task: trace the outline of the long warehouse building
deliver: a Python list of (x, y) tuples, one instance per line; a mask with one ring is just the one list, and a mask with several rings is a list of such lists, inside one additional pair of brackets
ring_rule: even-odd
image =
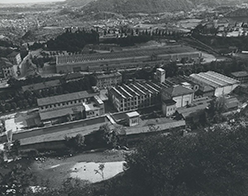
[(229, 94), (238, 86), (239, 86), (240, 82), (237, 80), (226, 76), (213, 71), (210, 71), (206, 72), (202, 72), (198, 74), (191, 74), (190, 77), (196, 82), (201, 85), (208, 85), (214, 88), (215, 90), (214, 94), (217, 98), (218, 97)]
[(86, 54), (68, 55), (60, 55), (56, 56), (56, 73), (66, 73), (84, 71), (100, 71), (115, 70), (126, 69), (141, 68), (148, 65), (150, 66), (155, 65), (161, 62), (179, 61), (184, 58), (191, 59), (197, 62), (199, 62), (202, 56), (202, 53), (190, 47), (186, 46), (176, 45), (171, 46), (167, 46), (147, 48), (142, 48), (130, 50), (124, 50), (119, 52), (101, 53)]

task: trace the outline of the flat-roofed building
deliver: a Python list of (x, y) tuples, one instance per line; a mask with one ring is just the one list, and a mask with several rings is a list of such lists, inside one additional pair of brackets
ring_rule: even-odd
[(232, 72), (231, 75), (234, 79), (238, 80), (242, 83), (247, 83), (248, 81), (248, 72), (244, 71), (241, 71), (237, 72)]
[(122, 83), (122, 74), (118, 72), (114, 73), (98, 75), (96, 77), (97, 82), (96, 86), (100, 89), (103, 89), (108, 87), (115, 86)]
[(229, 94), (238, 86), (239, 86), (240, 82), (237, 80), (226, 76), (213, 71), (209, 71), (207, 72), (202, 72), (198, 74), (191, 74), (190, 76), (194, 81), (211, 86), (212, 87), (216, 90), (215, 91), (214, 95), (217, 97)]
[(97, 93), (90, 93), (86, 91), (80, 91), (82, 92), (78, 92), (67, 94), (59, 95), (51, 97), (43, 98), (37, 100), (39, 108), (39, 112), (41, 120), (44, 122), (49, 121), (53, 122), (66, 118), (74, 119), (83, 118), (90, 118), (100, 116), (104, 114), (105, 112), (104, 104), (100, 98), (99, 97)]
[(113, 104), (115, 108), (119, 111), (132, 111), (160, 104), (160, 94), (161, 86), (151, 82), (136, 82), (128, 85), (124, 84), (120, 86), (114, 87), (112, 87), (109, 91), (109, 97)]

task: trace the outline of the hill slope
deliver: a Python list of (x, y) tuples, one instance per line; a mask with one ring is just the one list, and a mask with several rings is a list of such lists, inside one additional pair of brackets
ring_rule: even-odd
[(122, 14), (135, 13), (158, 13), (163, 12), (184, 11), (188, 11), (200, 4), (203, 5), (213, 6), (224, 5), (240, 4), (240, 3), (248, 0), (66, 0), (67, 3), (72, 6), (84, 7), (84, 11), (88, 12), (113, 12)]
[(105, 11), (121, 13), (125, 14), (126, 13), (136, 13), (140, 12), (145, 13), (153, 13), (164, 12), (168, 11), (169, 12), (174, 11), (189, 10), (195, 6), (189, 1), (187, 0), (97, 0), (99, 1), (92, 2), (88, 4), (86, 9), (90, 11), (98, 12)]

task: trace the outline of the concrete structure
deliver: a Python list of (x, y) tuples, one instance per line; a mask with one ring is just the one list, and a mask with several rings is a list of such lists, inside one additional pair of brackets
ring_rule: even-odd
[(85, 71), (104, 71), (137, 68), (142, 68), (148, 64), (151, 66), (156, 65), (162, 62), (179, 61), (183, 58), (193, 59), (198, 62), (202, 56), (202, 53), (197, 51), (192, 48), (186, 46), (178, 45), (173, 45), (171, 46), (165, 46), (149, 48), (142, 48), (117, 52), (103, 53), (98, 53), (78, 55), (60, 55), (56, 56), (56, 69), (57, 73), (67, 73)]
[(12, 64), (15, 65), (19, 65), (21, 62), (22, 61), (21, 56), (19, 52), (13, 51), (12, 53), (7, 56), (7, 57)]
[(248, 81), (248, 73), (245, 71), (241, 71), (237, 72), (232, 72), (231, 74), (234, 79), (238, 80), (242, 83), (247, 83)]
[(139, 113), (135, 111), (134, 112), (126, 113), (126, 114), (128, 118), (128, 123), (130, 127), (135, 126), (139, 124)]
[(167, 117), (172, 116), (176, 111), (176, 104), (177, 102), (171, 99), (172, 100), (166, 100), (162, 102), (162, 110), (163, 114)]
[(74, 93), (67, 94), (54, 96), (52, 97), (42, 98), (37, 100), (39, 108), (39, 112), (41, 120), (41, 121), (45, 122), (49, 121), (53, 123), (59, 120), (68, 119), (70, 120), (84, 118), (90, 118), (103, 115), (105, 113), (104, 104), (99, 97), (97, 93), (89, 93), (86, 91), (83, 91)]
[(218, 97), (229, 94), (230, 93), (238, 86), (239, 86), (240, 82), (237, 80), (212, 71), (207, 71), (209, 72), (202, 72), (198, 74), (191, 74), (190, 77), (195, 81), (200, 83), (204, 85), (204, 84), (213, 87), (215, 90), (214, 96)]
[(160, 84), (165, 82), (165, 74), (166, 76), (165, 70), (161, 68), (157, 68), (156, 71), (155, 75), (155, 79), (159, 84), (160, 82)]
[(191, 89), (184, 87), (180, 85), (175, 85), (175, 86), (168, 88), (166, 86), (161, 89), (161, 94), (162, 102), (169, 102), (167, 101), (173, 99), (176, 103), (176, 108), (178, 108), (186, 106), (191, 104), (194, 98), (194, 91)]
[(99, 75), (96, 76), (97, 83), (96, 85), (99, 89), (103, 89), (109, 87), (115, 86), (122, 83), (122, 74), (118, 72), (115, 73)]
[(136, 82), (132, 84), (113, 87), (109, 90), (109, 98), (112, 102), (115, 108), (119, 111), (132, 111), (160, 104), (160, 94), (161, 86), (151, 82)]
[(17, 75), (17, 71), (18, 71), (17, 67), (18, 67), (17, 65), (13, 65), (7, 58), (0, 58), (0, 76), (1, 78), (5, 78), (16, 77)]

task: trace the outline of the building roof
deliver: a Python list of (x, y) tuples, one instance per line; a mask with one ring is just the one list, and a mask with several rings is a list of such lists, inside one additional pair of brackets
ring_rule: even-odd
[(238, 107), (239, 103), (238, 99), (234, 97), (227, 99), (225, 103), (225, 105), (227, 109), (232, 109), (236, 107)]
[(19, 53), (20, 55), (20, 52), (14, 51), (7, 56), (8, 57), (16, 57)]
[(161, 86), (151, 82), (137, 82), (127, 85), (121, 85), (116, 87), (112, 87), (110, 90), (111, 93), (115, 95), (114, 96), (119, 98), (121, 99), (132, 98), (130, 97), (145, 95), (149, 93), (152, 94), (156, 93), (160, 93), (161, 87)]
[(122, 76), (122, 74), (118, 72), (109, 74), (97, 75), (96, 78), (98, 79), (110, 78)]
[(42, 121), (47, 120), (53, 119), (65, 116), (71, 114), (73, 114), (83, 111), (83, 105), (81, 106), (70, 107), (58, 109), (42, 112), (40, 113), (40, 117)]
[(196, 80), (200, 82), (202, 82), (215, 88), (222, 87), (239, 83), (239, 81), (221, 74), (211, 71), (207, 71), (209, 72), (202, 72), (198, 74), (192, 74), (189, 76)]
[(175, 97), (185, 95), (192, 94), (194, 91), (188, 88), (184, 87), (180, 85), (178, 85), (168, 88), (164, 88), (165, 92), (166, 90), (168, 94), (169, 93), (171, 97)]
[(60, 81), (58, 80), (53, 80), (51, 81), (50, 81), (39, 83), (28, 85), (22, 87), (22, 90), (25, 91), (29, 90), (30, 91), (40, 90), (49, 88), (56, 87), (60, 85)]
[(38, 104), (38, 106), (42, 106), (54, 104), (59, 103), (71, 101), (76, 100), (87, 98), (93, 97), (98, 94), (96, 93), (90, 93), (86, 91), (79, 91), (81, 92), (77, 92), (68, 94), (59, 95), (51, 97), (43, 98), (37, 100)]
[(176, 103), (177, 102), (172, 99), (167, 99), (169, 100), (162, 101), (168, 106), (175, 105)]
[(11, 67), (14, 65), (6, 58), (2, 58), (4, 57), (0, 58), (0, 67), (4, 68), (7, 67)]
[(126, 114), (129, 118), (138, 117), (139, 115), (140, 114), (136, 111), (127, 113)]
[(84, 75), (78, 72), (74, 72), (76, 73), (71, 73), (67, 74), (64, 78), (66, 81), (69, 80), (77, 79), (85, 77), (84, 76)]
[(149, 57), (153, 54), (158, 55), (165, 55), (165, 54), (169, 56), (172, 54), (176, 55), (179, 54), (185, 54), (185, 50), (189, 52), (186, 54), (195, 54), (201, 53), (190, 47), (178, 45), (173, 45), (175, 46), (166, 46), (149, 48), (145, 48), (138, 50), (129, 50), (117, 52), (105, 53), (104, 54), (100, 53), (86, 54), (80, 55), (82, 54), (76, 55), (62, 55), (56, 56), (56, 64), (57, 66), (61, 65), (70, 64), (75, 64), (87, 62), (92, 61), (101, 61), (113, 59), (128, 59), (136, 57)]
[(239, 77), (248, 77), (248, 72), (244, 71), (239, 71), (237, 72), (233, 72), (231, 73), (233, 76), (238, 78)]

